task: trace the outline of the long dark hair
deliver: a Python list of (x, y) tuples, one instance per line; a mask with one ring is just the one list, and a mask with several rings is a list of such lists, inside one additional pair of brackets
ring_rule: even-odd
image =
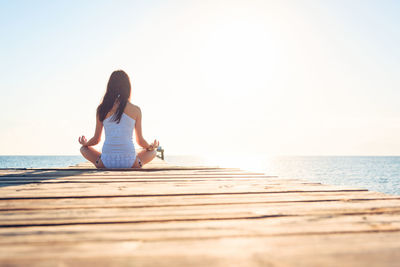
[(99, 116), (99, 120), (102, 121), (104, 120), (107, 114), (112, 108), (115, 102), (118, 101), (119, 105), (116, 112), (113, 114), (111, 119), (114, 121), (120, 122), (120, 120), (131, 94), (131, 87), (130, 80), (128, 76), (125, 72), (121, 70), (117, 70), (112, 73), (109, 79), (106, 92), (101, 103), (97, 109), (97, 115)]

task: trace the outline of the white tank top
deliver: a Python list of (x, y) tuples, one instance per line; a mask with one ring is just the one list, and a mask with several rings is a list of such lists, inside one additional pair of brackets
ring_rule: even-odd
[(133, 130), (135, 126), (135, 120), (123, 112), (120, 122), (114, 121), (112, 119), (113, 115), (103, 120), (103, 124), (105, 131), (105, 141), (103, 145), (101, 158), (105, 160), (102, 161), (119, 161), (118, 159), (128, 160), (128, 162), (134, 161), (136, 157), (136, 153), (135, 148), (133, 141)]

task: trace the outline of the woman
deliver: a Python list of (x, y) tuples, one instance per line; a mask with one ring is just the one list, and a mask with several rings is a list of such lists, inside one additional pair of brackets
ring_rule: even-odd
[[(156, 140), (150, 144), (142, 137), (142, 124), (141, 122), (142, 116), (140, 108), (130, 102), (131, 90), (131, 84), (128, 76), (123, 70), (119, 70), (112, 73), (108, 82), (107, 89), (101, 104), (97, 107), (95, 134), (88, 142), (84, 135), (77, 139), (82, 146), (80, 151), (85, 158), (91, 162), (98, 168), (140, 168), (145, 164), (153, 160), (156, 155), (156, 149), (160, 143)], [(103, 126), (105, 130), (105, 140), (101, 153), (96, 150), (92, 147), (100, 142)], [(136, 154), (135, 147), (132, 138), (134, 128), (135, 130), (137, 144), (145, 149)]]

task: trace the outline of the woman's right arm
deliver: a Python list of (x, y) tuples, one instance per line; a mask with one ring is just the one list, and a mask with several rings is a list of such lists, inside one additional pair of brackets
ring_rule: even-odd
[(153, 144), (149, 145), (147, 141), (144, 138), (142, 132), (142, 115), (141, 111), (139, 107), (137, 107), (138, 113), (135, 126), (136, 138), (136, 140), (137, 144), (146, 149), (148, 149), (155, 145), (156, 143), (156, 139), (155, 142)]

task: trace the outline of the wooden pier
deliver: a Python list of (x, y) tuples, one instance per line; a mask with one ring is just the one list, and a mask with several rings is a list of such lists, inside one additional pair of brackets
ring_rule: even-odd
[(141, 170), (96, 170), (86, 163), (63, 169), (0, 169), (0, 266), (218, 266), (400, 266), (400, 197), (354, 188), (324, 185), (303, 180), (277, 177), (235, 169), (212, 167), (179, 167), (169, 165), (158, 159)]

